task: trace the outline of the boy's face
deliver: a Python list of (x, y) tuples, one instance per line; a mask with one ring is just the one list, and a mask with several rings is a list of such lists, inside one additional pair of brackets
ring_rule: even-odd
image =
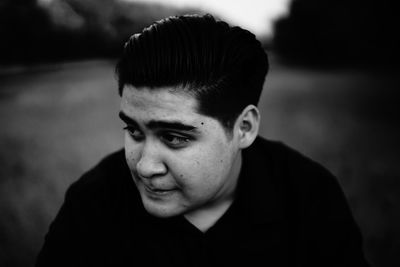
[(126, 159), (134, 181), (140, 193), (144, 207), (151, 214), (158, 217), (168, 217), (176, 215), (193, 213), (210, 209), (233, 197), (241, 165), (241, 154), (238, 145), (238, 138), (235, 133), (229, 137), (224, 129), (216, 119), (197, 113), (197, 101), (191, 96), (181, 91), (168, 87), (151, 91), (145, 87), (138, 89), (126, 85), (122, 94), (120, 118), (126, 123), (125, 144)]

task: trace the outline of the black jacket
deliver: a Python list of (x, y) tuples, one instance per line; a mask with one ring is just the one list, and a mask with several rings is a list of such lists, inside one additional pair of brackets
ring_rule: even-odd
[(107, 157), (70, 187), (66, 194), (65, 201), (55, 220), (51, 225), (43, 247), (37, 259), (36, 266), (229, 266), (289, 266), (293, 267), (328, 266), (367, 266), (363, 253), (361, 236), (342, 191), (336, 179), (325, 169), (318, 164), (280, 143), (258, 138), (254, 144), (243, 152), (243, 164), (239, 180), (237, 196), (231, 207), (205, 234), (201, 232), (182, 217), (163, 219), (153, 217), (145, 211), (126, 164), (124, 154), (122, 150)]

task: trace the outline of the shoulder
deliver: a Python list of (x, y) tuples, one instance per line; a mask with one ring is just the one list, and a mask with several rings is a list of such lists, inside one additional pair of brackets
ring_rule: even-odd
[[(320, 164), (281, 142), (271, 141), (258, 137), (254, 144), (243, 152), (243, 158), (245, 170), (245, 187), (252, 204), (247, 206), (258, 222), (274, 222), (278, 225), (274, 229), (276, 233), (285, 233), (280, 236), (281, 241), (286, 239), (296, 250), (297, 255), (302, 255), (301, 260), (306, 266), (317, 266), (330, 260), (336, 266), (367, 266), (363, 257), (361, 234), (353, 217), (345, 196), (336, 178), (333, 174)], [(286, 232), (291, 235), (285, 237)]]
[[(317, 162), (294, 149), (279, 141), (273, 141), (260, 137), (258, 137), (253, 144), (245, 153), (245, 157), (249, 157), (253, 161), (259, 162), (257, 167), (268, 169), (268, 172), (273, 176), (278, 176), (297, 177), (301, 180), (309, 180), (316, 176), (333, 176), (327, 169)], [(300, 176), (304, 176), (301, 179)]]
[(272, 186), (282, 193), (287, 201), (292, 203), (299, 208), (304, 208), (310, 210), (317, 209), (324, 213), (329, 211), (339, 216), (349, 216), (349, 211), (346, 198), (336, 177), (326, 168), (319, 163), (281, 142), (273, 141), (259, 137), (247, 152), (247, 156), (257, 164), (252, 164), (253, 168), (259, 173), (264, 173), (269, 186)]
[(99, 187), (110, 186), (123, 182), (123, 177), (126, 177), (129, 172), (128, 167), (126, 163), (123, 149), (121, 149), (104, 157), (102, 160), (89, 170), (82, 175), (78, 180), (74, 182), (71, 186), (74, 190), (87, 190), (91, 188), (99, 189)]
[(65, 203), (79, 203), (79, 209), (92, 209), (94, 213), (97, 211), (101, 213), (107, 210), (119, 209), (120, 204), (126, 202), (126, 197), (134, 197), (136, 190), (133, 182), (130, 176), (130, 172), (125, 159), (124, 149), (122, 149), (105, 157), (96, 165), (84, 174), (68, 188), (65, 198)]
[(131, 222), (138, 213), (139, 209), (134, 210), (138, 202), (130, 201), (135, 195), (134, 185), (125, 161), (124, 151), (120, 150), (107, 156), (75, 182), (68, 188), (64, 201), (57, 215), (51, 224), (45, 239), (45, 243), (38, 257), (37, 266), (59, 266), (61, 258), (64, 262), (61, 266), (74, 266), (78, 265), (93, 266), (103, 264), (104, 255), (110, 252), (113, 247), (108, 244), (116, 244), (121, 236), (125, 236)]

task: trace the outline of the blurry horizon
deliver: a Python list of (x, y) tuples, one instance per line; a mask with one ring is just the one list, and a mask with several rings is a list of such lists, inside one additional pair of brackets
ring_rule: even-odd
[[(167, 6), (175, 7), (179, 9), (194, 9), (212, 13), (213, 15), (218, 16), (232, 24), (240, 26), (252, 32), (260, 38), (270, 38), (273, 34), (273, 24), (275, 20), (283, 16), (287, 15), (289, 9), (289, 5), (292, 0), (271, 0), (267, 1), (259, 0), (252, 0), (248, 1), (242, 0), (221, 0), (217, 1), (211, 0), (120, 0), (126, 2), (134, 2), (148, 4), (159, 4)], [(54, 0), (38, 0), (38, 2), (45, 3), (51, 2)]]
[[(264, 48), (273, 53), (289, 64), (307, 65), (313, 67), (343, 68), (348, 67), (383, 69), (388, 68), (398, 68), (400, 38), (396, 35), (399, 19), (390, 0), (383, 0), (382, 4), (377, 5), (374, 0), (368, 0), (362, 5), (356, 0), (343, 3), (332, 0), (272, 0), (268, 1), (254, 0), (249, 1), (237, 0), (230, 1), (226, 0), (215, 1), (209, 0), (63, 0), (6, 0), (0, 7), (0, 16), (3, 22), (0, 26), (0, 30), (5, 41), (0, 44), (0, 66), (5, 65), (26, 64), (95, 58), (115, 58), (119, 56), (122, 45), (132, 34), (137, 33), (155, 21), (174, 15), (211, 13), (217, 18), (249, 30), (255, 34)], [(29, 46), (25, 45), (26, 40), (33, 40)]]
[(259, 37), (271, 37), (273, 33), (273, 24), (274, 20), (287, 14), (289, 7), (289, 3), (293, 0), (270, 0), (266, 1), (262, 0), (221, 0), (217, 1), (213, 0), (123, 0), (128, 2), (159, 3), (169, 5), (173, 5), (179, 8), (197, 8), (204, 11), (212, 13), (231, 23), (240, 26), (249, 30)]

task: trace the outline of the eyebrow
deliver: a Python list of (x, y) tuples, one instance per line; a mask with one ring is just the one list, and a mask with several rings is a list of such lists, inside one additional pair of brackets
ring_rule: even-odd
[[(150, 129), (169, 129), (181, 131), (197, 131), (197, 127), (190, 125), (185, 124), (179, 121), (167, 121), (155, 120), (151, 120), (144, 125)], [(119, 114), (120, 119), (126, 123), (126, 124), (133, 125), (138, 128), (138, 123), (133, 119), (126, 115), (124, 112), (120, 111)]]

